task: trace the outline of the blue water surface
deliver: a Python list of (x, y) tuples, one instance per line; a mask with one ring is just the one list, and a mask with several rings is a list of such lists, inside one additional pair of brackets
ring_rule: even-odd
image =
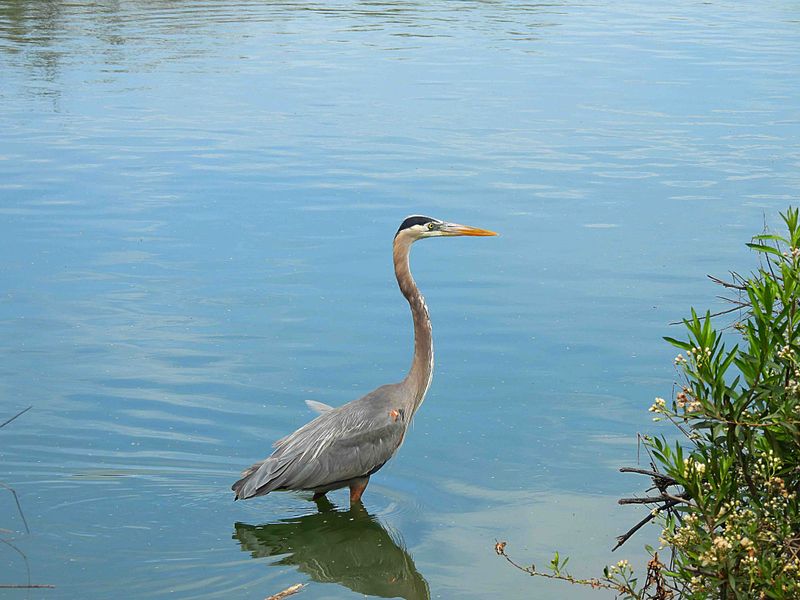
[[(32, 582), (54, 584), (56, 589), (12, 592), (14, 598), (263, 598), (296, 583), (309, 583), (298, 598), (612, 598), (609, 594), (524, 577), (494, 554), (495, 540), (507, 540), (514, 558), (544, 566), (555, 549), (570, 556), (574, 573), (592, 575), (623, 557), (642, 564), (644, 543), (658, 543), (654, 526), (611, 555), (614, 537), (642, 518), (642, 510), (616, 506), (616, 498), (644, 490), (646, 481), (616, 471), (637, 461), (636, 432), (671, 432), (652, 423), (646, 407), (672, 391), (674, 351), (660, 340), (691, 307), (725, 307), (704, 275), (749, 270), (756, 262), (743, 245), (797, 198), (800, 185), (800, 11), (794, 2), (594, 2), (182, 0), (0, 0), (0, 422), (31, 404), (33, 409), (0, 431), (0, 479), (16, 489), (31, 531), (27, 534), (9, 493), (0, 497), (0, 529), (27, 557)], [(502, 237), (427, 240), (415, 246), (411, 266), (431, 308), (437, 355), (434, 383), (400, 453), (370, 482), (363, 511), (348, 512), (344, 491), (322, 512), (303, 495), (281, 494), (234, 504), (228, 488), (241, 469), (268, 453), (272, 441), (311, 419), (305, 398), (338, 405), (403, 376), (411, 355), (411, 318), (393, 279), (390, 241), (403, 216), (416, 213), (493, 229)], [(4, 545), (0, 583), (26, 583), (26, 562)]]

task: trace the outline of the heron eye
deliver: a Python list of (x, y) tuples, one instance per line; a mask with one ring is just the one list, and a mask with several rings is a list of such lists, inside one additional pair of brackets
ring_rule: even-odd
[(435, 223), (433, 222), (429, 222), (427, 228), (432, 231), (433, 230), (435, 229)]

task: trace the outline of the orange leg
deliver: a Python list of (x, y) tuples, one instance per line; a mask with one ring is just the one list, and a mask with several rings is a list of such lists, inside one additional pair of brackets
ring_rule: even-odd
[(369, 476), (361, 478), (352, 481), (349, 485), (350, 493), (350, 501), (351, 505), (359, 503), (364, 492), (367, 486), (369, 481)]

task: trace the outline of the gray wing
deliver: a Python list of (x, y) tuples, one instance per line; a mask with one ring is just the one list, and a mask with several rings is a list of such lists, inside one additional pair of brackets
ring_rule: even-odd
[(290, 435), (276, 442), (276, 448), (271, 456), (247, 469), (233, 486), (237, 498), (247, 498), (268, 493), (277, 489), (307, 490), (320, 489), (374, 472), (392, 457), (402, 442), (407, 426), (406, 415), (392, 416), (393, 386), (384, 386), (362, 398), (338, 408), (328, 410)]

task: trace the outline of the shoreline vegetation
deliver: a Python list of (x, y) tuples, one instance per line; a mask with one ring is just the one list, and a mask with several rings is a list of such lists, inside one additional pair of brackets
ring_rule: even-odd
[[(568, 560), (556, 552), (545, 571), (521, 564), (506, 553), (507, 542), (496, 542), (495, 552), (527, 574), (615, 592), (623, 600), (787, 600), (800, 598), (800, 507), (797, 500), (800, 487), (800, 221), (796, 207), (781, 214), (786, 234), (763, 233), (746, 245), (756, 252), (759, 266), (747, 276), (732, 272), (730, 281), (709, 277), (724, 288), (732, 307), (719, 313), (699, 315), (693, 308), (690, 317), (684, 320), (685, 339), (664, 338), (681, 352), (674, 359), (677, 376), (671, 399), (657, 397), (649, 409), (655, 422), (662, 421), (674, 428), (669, 435), (638, 437), (649, 457), (649, 468), (625, 467), (620, 471), (646, 475), (652, 484), (641, 497), (620, 499), (619, 504), (642, 504), (652, 508), (646, 516), (618, 539), (614, 551), (652, 520), (661, 528), (658, 548), (644, 546), (650, 558), (643, 581), (625, 559), (605, 568), (601, 577), (577, 578), (565, 570)], [(718, 328), (715, 318), (735, 313), (735, 320)], [(659, 554), (670, 557), (663, 563)]]

